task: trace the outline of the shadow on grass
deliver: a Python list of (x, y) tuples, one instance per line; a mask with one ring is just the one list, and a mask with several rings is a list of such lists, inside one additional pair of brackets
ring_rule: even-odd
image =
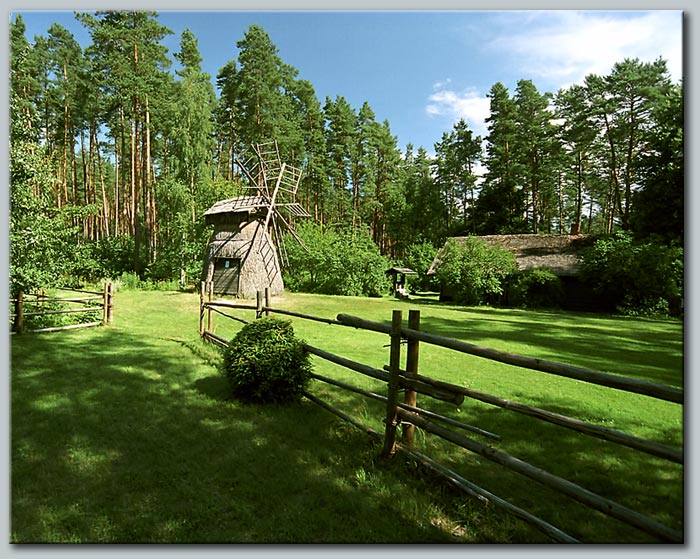
[[(398, 495), (381, 486), (381, 474), (374, 472), (373, 484), (364, 479), (379, 449), (365, 436), (309, 402), (285, 407), (246, 406), (228, 400), (228, 385), (215, 369), (216, 358), (195, 339), (150, 339), (115, 329), (18, 338), (12, 342), (12, 541), (33, 542), (345, 543), (452, 542), (448, 533), (432, 524), (429, 513), (411, 514)], [(483, 441), (679, 529), (683, 522), (682, 467), (481, 403), (465, 401), (460, 410), (419, 397), (430, 408), (502, 435), (502, 442)], [(419, 448), (453, 466), (459, 473), (587, 542), (646, 542), (654, 539), (583, 507), (501, 467), (455, 447), (447, 447), (430, 435), (418, 434)], [(517, 521), (500, 529), (489, 526), (505, 516), (458, 496), (465, 506), (463, 522), (474, 531), (470, 541), (548, 541)], [(331, 394), (337, 406), (381, 423), (382, 404), (313, 383), (311, 392)], [(466, 330), (465, 322), (425, 317), (422, 329), (474, 342), (494, 336), (486, 323), (479, 328), (468, 326), (469, 337), (457, 335)], [(531, 332), (514, 321), (507, 333), (523, 342), (561, 349), (544, 331)], [(572, 402), (547, 395), (533, 404), (565, 413)], [(415, 492), (425, 488), (420, 481), (409, 479), (392, 490)]]
[(449, 533), (415, 519), (378, 489), (357, 484), (353, 473), (377, 453), (362, 433), (339, 431), (337, 420), (311, 403), (280, 407), (245, 406), (225, 401), (226, 389), (216, 371), (193, 355), (185, 343), (132, 336), (115, 328), (89, 334), (33, 336), (12, 339), (12, 435), (11, 542), (187, 542), (191, 543), (434, 542), (453, 541)]
[[(676, 530), (682, 531), (684, 502), (683, 481), (683, 466), (618, 445), (503, 409), (493, 407), (466, 399), (456, 417), (503, 436), (499, 442), (485, 442), (545, 470), (574, 482), (589, 490), (657, 520)], [(578, 504), (516, 474), (505, 474), (503, 467), (489, 465), (472, 470), (500, 495), (512, 495), (528, 510), (545, 518), (587, 542), (624, 543), (654, 541), (654, 538), (609, 517)], [(572, 414), (572, 401), (549, 394), (531, 402), (536, 406), (549, 410)], [(673, 430), (661, 429), (655, 432), (653, 439), (674, 446), (682, 446), (682, 427)], [(593, 418), (586, 418), (594, 423), (609, 426)], [(435, 406), (446, 413), (445, 405)], [(653, 424), (653, 418), (646, 417), (646, 421)]]

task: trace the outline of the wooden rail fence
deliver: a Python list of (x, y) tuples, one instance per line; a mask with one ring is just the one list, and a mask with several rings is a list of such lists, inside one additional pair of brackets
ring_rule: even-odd
[[(62, 288), (61, 291), (67, 291), (76, 293), (76, 297), (47, 297), (45, 290), (38, 290), (32, 294), (18, 293), (16, 298), (9, 300), (13, 310), (10, 314), (11, 325), (11, 334), (22, 334), (28, 332), (48, 332), (90, 327), (111, 324), (113, 320), (114, 297), (113, 286), (109, 282), (105, 284), (102, 292), (82, 290), (71, 288)], [(101, 319), (77, 324), (31, 329), (26, 328), (26, 317), (36, 317), (69, 314), (75, 313), (88, 313)], [(52, 303), (62, 304), (66, 303), (78, 305), (74, 307), (50, 309)]]
[[(578, 543), (576, 539), (560, 529), (473, 483), (414, 448), (414, 431), (417, 427), (541, 484), (602, 513), (654, 536), (663, 542), (680, 543), (684, 541), (683, 533), (572, 482), (543, 470), (507, 453), (473, 439), (445, 425), (495, 440), (501, 439), (498, 435), (416, 406), (418, 394), (457, 404), (468, 398), (474, 399), (620, 445), (679, 464), (683, 464), (683, 450), (535, 407), (511, 401), (432, 378), (418, 372), (419, 348), (421, 342), (519, 367), (647, 396), (682, 405), (684, 400), (682, 390), (645, 381), (613, 375), (579, 367), (508, 353), (420, 331), (420, 311), (410, 309), (407, 327), (403, 325), (402, 311), (394, 310), (390, 324), (375, 322), (341, 313), (334, 320), (271, 307), (269, 291), (258, 292), (255, 305), (226, 300), (214, 300), (211, 285), (202, 282), (200, 296), (200, 337), (223, 347), (229, 341), (213, 332), (213, 312), (244, 323), (249, 322), (226, 311), (236, 309), (253, 310), (257, 319), (272, 313), (381, 333), (390, 337), (389, 364), (380, 370), (306, 344), (310, 353), (323, 359), (386, 383), (386, 395), (374, 393), (313, 372), (312, 378), (345, 390), (386, 403), (385, 428), (383, 435), (309, 392), (303, 392), (306, 398), (367, 433), (383, 443), (382, 456), (386, 458), (402, 453), (442, 476), (450, 483), (468, 495), (488, 502), (531, 524), (557, 542)], [(406, 344), (406, 367), (400, 367), (402, 346)], [(400, 425), (403, 430), (399, 441), (396, 432)], [(404, 391), (404, 402), (399, 402), (399, 392)]]

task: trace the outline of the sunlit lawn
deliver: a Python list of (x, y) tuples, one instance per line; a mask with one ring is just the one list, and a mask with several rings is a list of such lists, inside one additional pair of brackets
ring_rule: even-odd
[[(12, 411), (12, 455), (11, 538), (17, 542), (530, 542), (549, 540), (520, 521), (459, 494), (400, 461), (391, 468), (376, 461), (380, 449), (368, 437), (308, 401), (289, 407), (248, 406), (228, 399), (227, 385), (217, 371), (218, 351), (198, 339), (198, 295), (172, 292), (117, 292), (113, 327), (11, 338)], [(491, 347), (680, 387), (683, 383), (683, 323), (570, 313), (448, 307), (429, 299), (406, 301), (287, 294), (273, 301), (274, 306), (333, 319), (340, 312), (378, 321), (390, 321), (392, 309), (421, 309), (423, 330)], [(683, 467), (474, 401), (466, 401), (458, 408), (419, 396), (419, 403), (501, 435), (497, 447), (679, 529), (683, 526)], [(682, 406), (494, 363), (421, 344), (420, 373), (676, 446), (682, 446)], [(648, 536), (558, 496), (526, 479), (419, 432), (417, 447), (497, 495), (506, 498), (584, 541), (649, 542)], [(296, 333), (312, 345), (381, 368), (388, 360), (388, 336), (293, 318)], [(382, 432), (383, 404), (345, 393), (315, 381), (309, 389)], [(315, 371), (382, 393), (381, 383), (314, 358)], [(241, 324), (215, 315), (214, 331), (230, 339)], [(235, 311), (235, 315), (253, 320), (253, 311)]]

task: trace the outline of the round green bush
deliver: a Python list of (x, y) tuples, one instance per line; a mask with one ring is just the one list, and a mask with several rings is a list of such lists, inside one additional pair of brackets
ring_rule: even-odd
[(225, 350), (222, 369), (232, 388), (233, 396), (244, 401), (254, 403), (288, 403), (298, 401), (310, 378), (311, 368), (308, 351), (303, 342), (295, 336), (291, 322), (272, 317), (265, 317), (245, 325), (229, 343)]

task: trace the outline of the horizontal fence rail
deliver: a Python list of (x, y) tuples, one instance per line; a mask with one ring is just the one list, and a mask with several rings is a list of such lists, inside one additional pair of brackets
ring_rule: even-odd
[[(678, 389), (640, 380), (617, 376), (588, 369), (540, 359), (523, 356), (489, 348), (479, 346), (465, 342), (425, 332), (402, 328), (401, 335), (407, 339), (414, 339), (453, 350), (520, 367), (622, 390), (641, 394), (676, 403), (683, 403), (683, 391)], [(386, 324), (373, 322), (349, 315), (339, 314), (337, 320), (349, 326), (384, 333), (391, 332)]]
[[(418, 372), (419, 341), (514, 366), (681, 404), (684, 400), (683, 391), (670, 387), (565, 364), (513, 354), (421, 331), (419, 310), (409, 312), (408, 329), (403, 325), (401, 311), (394, 311), (391, 323), (379, 323), (345, 314), (330, 319), (272, 307), (268, 291), (258, 293), (256, 305), (213, 299), (212, 286), (202, 282), (200, 300), (200, 334), (202, 338), (220, 346), (227, 346), (228, 340), (213, 332), (213, 313), (244, 323), (250, 322), (220, 309), (253, 310), (257, 318), (274, 314), (381, 333), (390, 337), (389, 363), (381, 370), (304, 343), (310, 354), (386, 384), (386, 396), (313, 372), (311, 377), (320, 382), (385, 404), (384, 434), (374, 430), (306, 390), (303, 396), (383, 443), (382, 456), (389, 459), (399, 452), (438, 474), (467, 495), (490, 503), (530, 524), (557, 542), (578, 543), (577, 539), (528, 512), (482, 488), (414, 448), (412, 431), (415, 427), (467, 450), (602, 513), (666, 542), (683, 543), (683, 533), (668, 527), (653, 519), (491, 446), (477, 441), (457, 431), (465, 431), (493, 441), (502, 440), (498, 434), (419, 407), (416, 401), (416, 394), (459, 405), (468, 397), (492, 405), (679, 464), (683, 464), (683, 450), (539, 408), (501, 398), (433, 378)], [(400, 367), (402, 344), (406, 344), (406, 367)], [(401, 440), (397, 440), (396, 430), (401, 427), (403, 434)], [(404, 392), (404, 402), (399, 402), (399, 393)]]
[(636, 437), (613, 429), (596, 425), (539, 408), (500, 398), (468, 388), (440, 381), (421, 375), (417, 375), (417, 379), (426, 384), (464, 395), (471, 398), (519, 413), (530, 416), (595, 437), (613, 442), (681, 464), (683, 463), (683, 451), (670, 446)]
[[(112, 324), (113, 319), (114, 295), (112, 284), (108, 282), (104, 286), (103, 292), (90, 291), (73, 288), (61, 288), (60, 291), (69, 291), (75, 293), (86, 293), (86, 297), (47, 297), (44, 290), (39, 290), (33, 294), (26, 294), (20, 291), (15, 298), (11, 298), (9, 302), (13, 309), (9, 316), (12, 322), (11, 329), (11, 334), (52, 332)], [(71, 314), (84, 313), (94, 315), (101, 313), (101, 319), (75, 324), (38, 328), (26, 328), (25, 318)], [(49, 304), (57, 304), (73, 304), (84, 305), (74, 308), (44, 308)]]

